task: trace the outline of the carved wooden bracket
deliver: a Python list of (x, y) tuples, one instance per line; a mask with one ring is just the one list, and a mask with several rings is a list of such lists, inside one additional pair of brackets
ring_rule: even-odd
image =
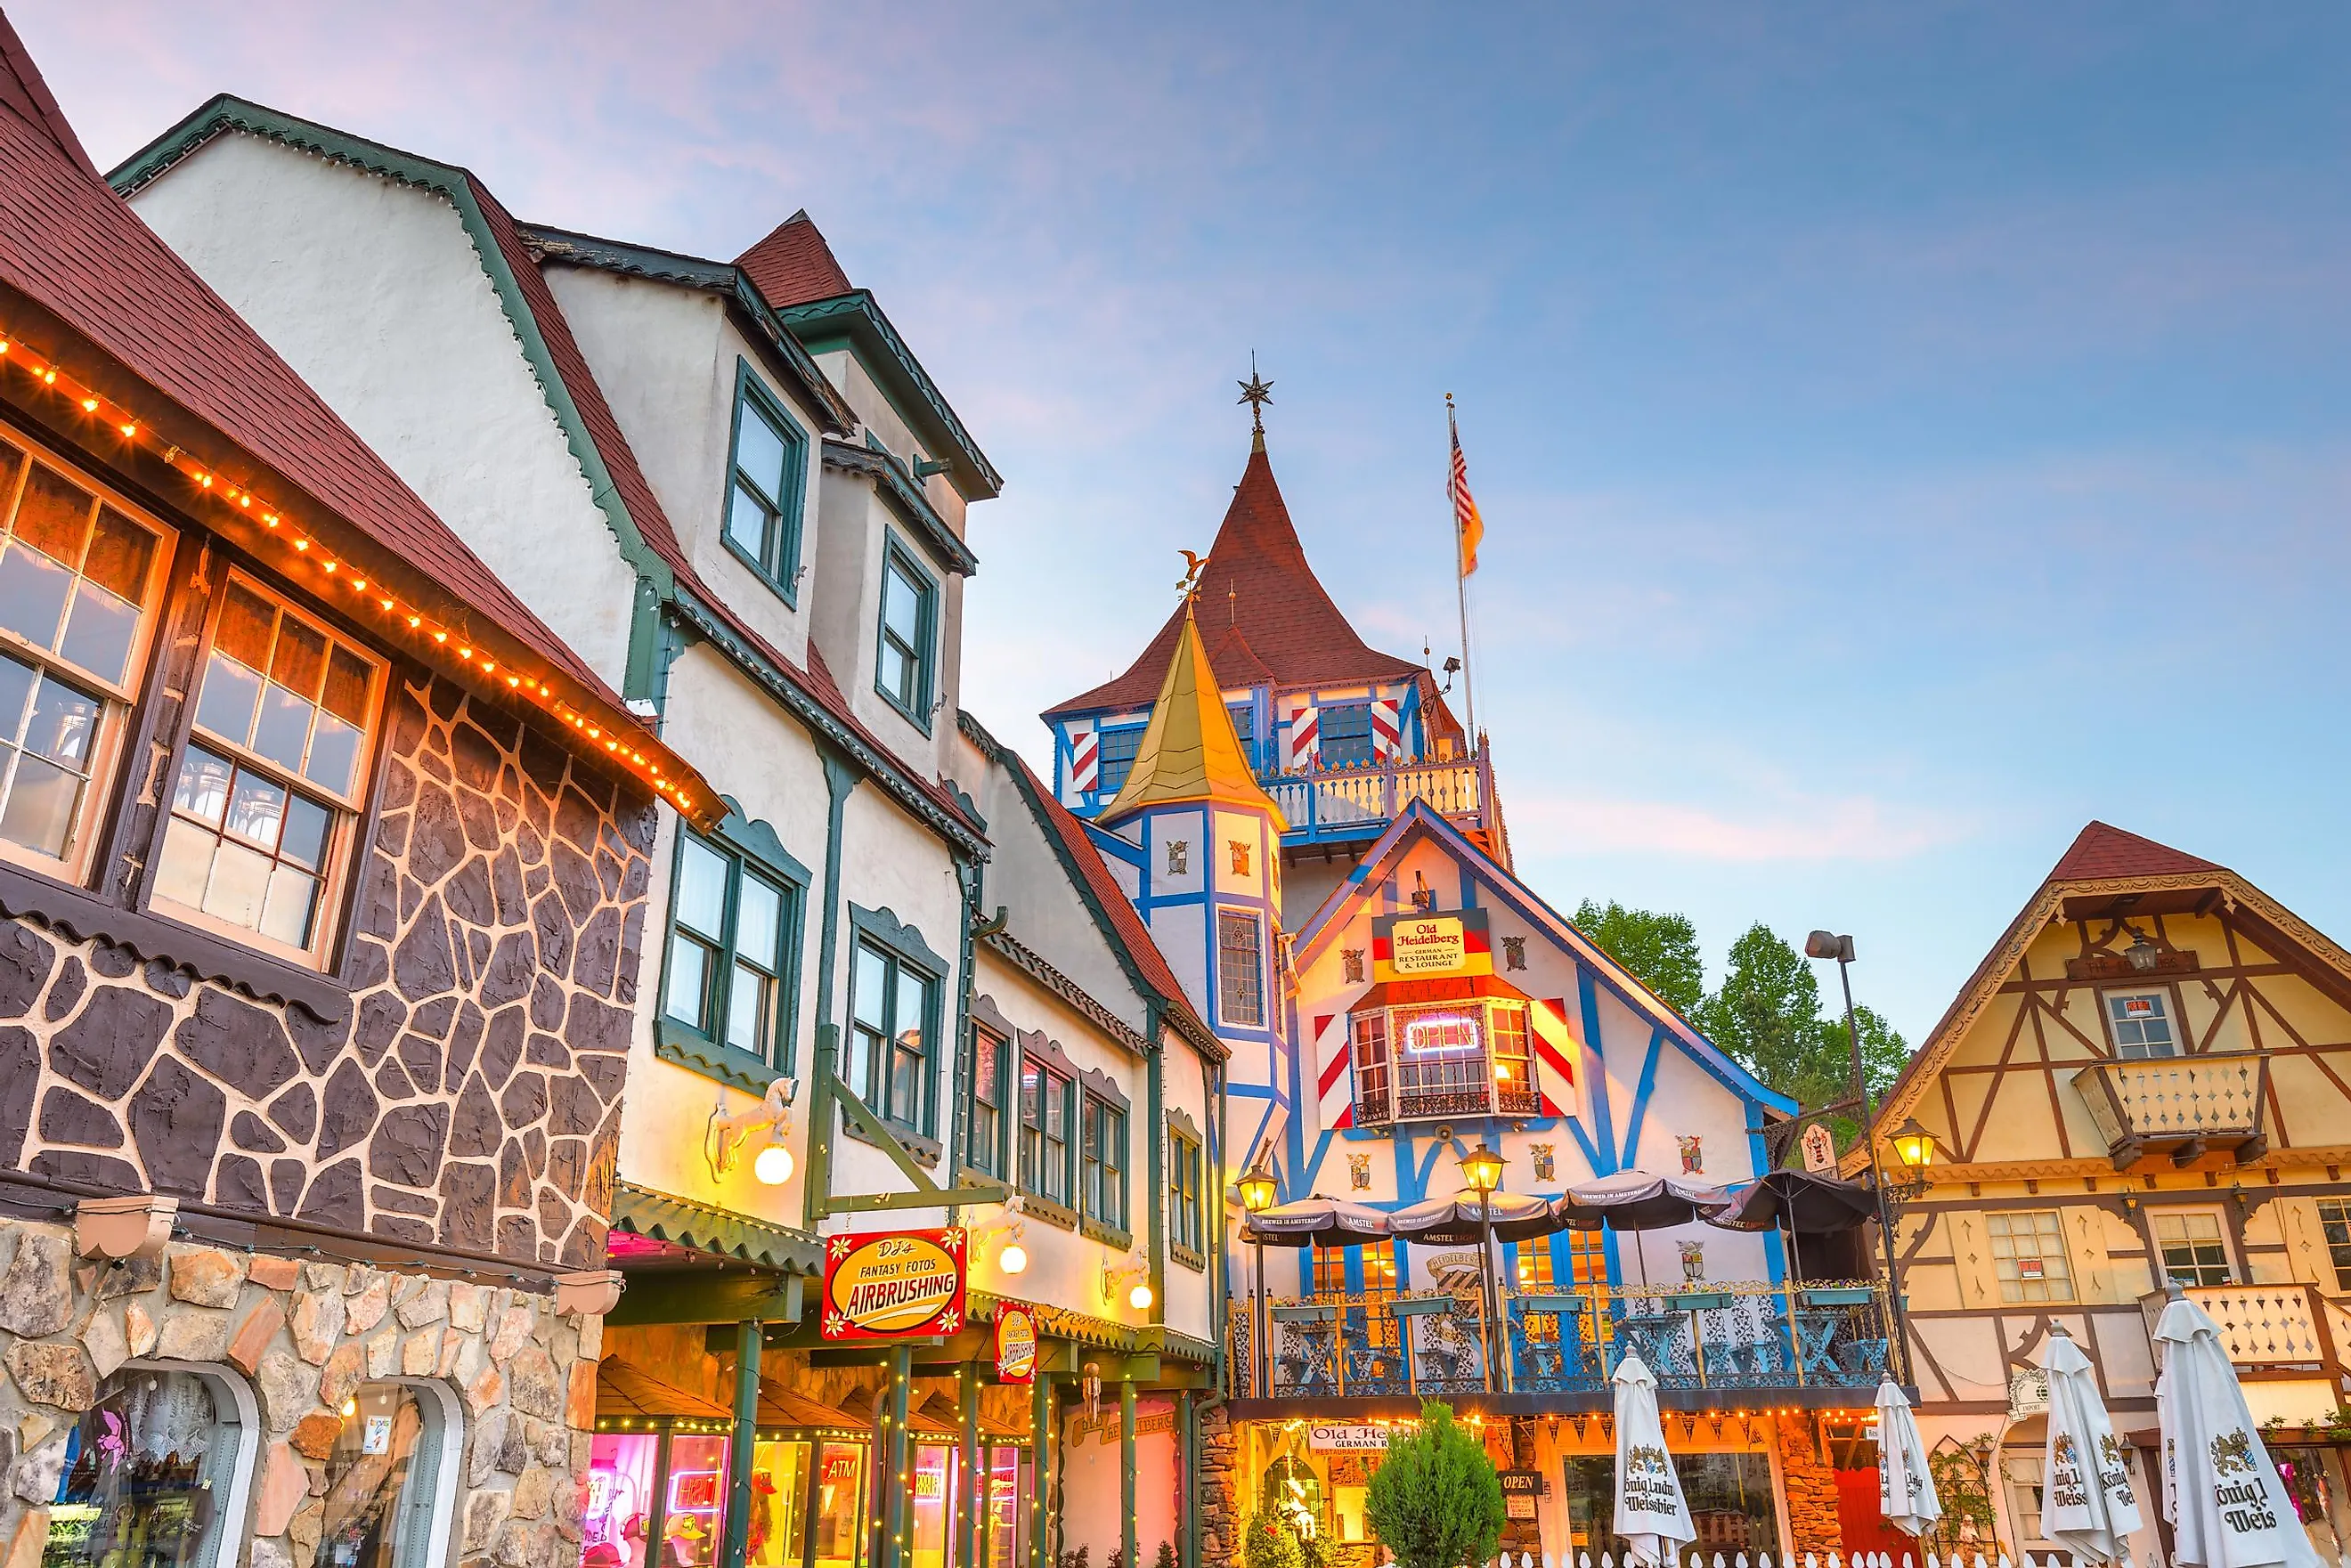
[(603, 1270), (567, 1273), (556, 1277), (556, 1310), (559, 1315), (579, 1314), (600, 1317), (609, 1314), (619, 1302), (626, 1280), (619, 1270)]
[(77, 1204), (74, 1216), (75, 1240), (78, 1256), (120, 1260), (159, 1258), (169, 1240), (179, 1207), (179, 1198), (149, 1194), (110, 1198), (83, 1198)]

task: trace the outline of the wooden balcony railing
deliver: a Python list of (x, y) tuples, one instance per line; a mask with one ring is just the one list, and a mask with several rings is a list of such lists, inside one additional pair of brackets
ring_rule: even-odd
[(1877, 1282), (1777, 1286), (1762, 1282), (1695, 1282), (1679, 1289), (1589, 1285), (1548, 1291), (1505, 1291), (1490, 1367), (1478, 1290), (1394, 1295), (1329, 1295), (1271, 1303), (1265, 1312), (1267, 1355), (1251, 1355), (1249, 1303), (1243, 1300), (1233, 1314), (1230, 1360), (1236, 1396), (1278, 1399), (1447, 1395), (1483, 1392), (1599, 1393), (1627, 1350), (1638, 1353), (1665, 1389), (1873, 1388), (1888, 1370), (1886, 1295)]
[(1344, 769), (1276, 776), (1262, 781), (1290, 823), (1289, 841), (1311, 842), (1374, 835), (1414, 800), (1423, 800), (1441, 815), (1468, 827), (1488, 827), (1486, 806), (1491, 791), (1482, 757), (1443, 761), (1416, 760)]
[[(2303, 1372), (2339, 1375), (2342, 1370), (2324, 1300), (2315, 1286), (2301, 1282), (2188, 1287), (2184, 1292), (2213, 1319), (2233, 1365), (2250, 1372)], [(2140, 1299), (2151, 1332), (2169, 1297), (2159, 1290)]]
[(2230, 1052), (2200, 1056), (2111, 1061), (2094, 1064), (2074, 1074), (2071, 1082), (2106, 1145), (2116, 1169), (2126, 1169), (2149, 1155), (2167, 1152), (2175, 1165), (2184, 1166), (2214, 1149), (2228, 1151), (2241, 1163), (2259, 1158), (2267, 1150), (2263, 1116), (2268, 1065), (2267, 1055), (2254, 1052)]

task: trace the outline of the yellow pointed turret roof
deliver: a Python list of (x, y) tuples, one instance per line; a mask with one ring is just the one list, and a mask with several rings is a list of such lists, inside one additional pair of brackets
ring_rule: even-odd
[(1280, 809), (1259, 784), (1244, 753), (1198, 632), (1187, 598), (1177, 643), (1136, 757), (1120, 791), (1100, 819), (1105, 824), (1152, 806), (1205, 801), (1267, 811), (1280, 832), (1288, 827)]

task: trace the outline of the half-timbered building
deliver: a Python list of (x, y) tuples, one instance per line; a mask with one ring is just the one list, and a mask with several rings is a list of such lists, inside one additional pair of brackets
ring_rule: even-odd
[[(1897, 1145), (1929, 1151), (1920, 1195), (1901, 1206), (1896, 1221), (1922, 1431), (1961, 1496), (1983, 1502), (1957, 1525), (2038, 1554), (2044, 1387), (2035, 1370), (2051, 1333), (2068, 1332), (2096, 1364), (2101, 1387), (2149, 1483), (2156, 1477), (2151, 1327), (2167, 1283), (2179, 1284), (2216, 1319), (2312, 1534), (2334, 1556), (2350, 1541), (2340, 1420), (2351, 1251), (2351, 954), (2233, 870), (2095, 821), (2082, 831), (1982, 961), (1886, 1098), (1873, 1128), (1885, 1168), (1903, 1169)], [(2168, 1556), (2152, 1525), (2138, 1560)]]

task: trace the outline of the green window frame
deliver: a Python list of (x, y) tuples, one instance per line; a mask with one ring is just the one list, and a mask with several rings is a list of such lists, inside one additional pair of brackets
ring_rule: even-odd
[(1010, 1103), (1016, 1085), (1016, 1075), (1011, 1070), (1012, 1045), (1008, 1040), (975, 1021), (970, 1028), (971, 1051), (966, 1162), (975, 1172), (1001, 1179), (1008, 1175), (1008, 1135), (1017, 1107)]
[(936, 1113), (934, 1070), (941, 985), (940, 976), (912, 962), (906, 956), (862, 936), (853, 946), (852, 967), (852, 1036), (845, 1079), (850, 1091), (888, 1124), (927, 1137), (935, 1134)]
[(877, 617), (876, 692), (926, 734), (930, 731), (931, 706), (935, 698), (939, 581), (892, 532), (885, 537)]
[(1090, 1090), (1082, 1093), (1081, 1111), (1081, 1195), (1082, 1218), (1100, 1225), (1124, 1231), (1127, 1213), (1126, 1108)]
[(731, 433), (728, 479), (720, 519), (721, 536), (727, 549), (763, 579), (787, 603), (797, 607), (809, 444), (807, 433), (746, 361), (739, 360)]
[(1033, 1052), (1022, 1052), (1019, 1082), (1019, 1180), (1023, 1192), (1059, 1207), (1072, 1207), (1071, 1124), (1074, 1119), (1075, 1078)]
[(782, 852), (770, 829), (731, 811), (716, 833), (704, 834), (681, 825), (674, 850), (659, 1004), (661, 1054), (742, 1085), (764, 1090), (768, 1075), (791, 1070), (799, 948), (808, 878), (805, 870)]
[(1204, 1153), (1200, 1142), (1182, 1132), (1170, 1132), (1170, 1146), (1168, 1202), (1170, 1246), (1185, 1262), (1205, 1256), (1204, 1213), (1202, 1203)]

